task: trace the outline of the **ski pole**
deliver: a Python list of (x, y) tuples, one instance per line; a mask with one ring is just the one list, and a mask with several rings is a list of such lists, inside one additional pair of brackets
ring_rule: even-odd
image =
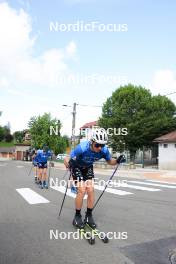
[(106, 184), (104, 189), (97, 200), (92, 210), (94, 210), (94, 209), (102, 196), (103, 195), (105, 191), (108, 186), (109, 182), (111, 181), (115, 174), (120, 164), (121, 163), (126, 162), (126, 159), (124, 155), (120, 155), (117, 160), (117, 164), (113, 173)]
[(66, 179), (65, 178), (69, 171), (69, 169), (67, 169), (62, 178), (62, 179)]
[(106, 184), (104, 189), (98, 198), (95, 204), (94, 205), (93, 209), (91, 210), (95, 210), (94, 209), (98, 203), (100, 199), (104, 193), (106, 189), (107, 188), (110, 181), (111, 181), (115, 174), (119, 166), (119, 164), (117, 164), (113, 173)]
[(58, 218), (59, 219), (61, 214), (64, 203), (66, 196), (68, 188), (68, 185), (72, 174), (70, 169), (70, 173), (69, 178), (67, 182), (66, 188), (62, 202), (59, 213)]
[(29, 171), (28, 175), (29, 177), (33, 168), (33, 163)]
[(51, 167), (51, 161), (49, 161), (49, 167), (48, 180), (48, 189), (50, 186), (50, 181)]

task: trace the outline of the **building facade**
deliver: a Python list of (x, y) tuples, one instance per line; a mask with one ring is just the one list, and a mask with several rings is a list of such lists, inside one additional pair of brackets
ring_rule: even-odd
[(174, 170), (176, 169), (176, 131), (172, 131), (174, 132), (169, 133), (155, 139), (154, 142), (158, 143), (158, 148), (159, 152), (158, 157), (158, 161), (159, 169)]

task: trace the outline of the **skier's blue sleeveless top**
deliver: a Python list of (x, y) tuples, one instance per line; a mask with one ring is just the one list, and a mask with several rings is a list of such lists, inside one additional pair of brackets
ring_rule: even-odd
[(38, 150), (37, 154), (37, 158), (36, 156), (38, 163), (47, 163), (48, 158), (51, 156), (51, 151), (44, 152), (43, 150)]

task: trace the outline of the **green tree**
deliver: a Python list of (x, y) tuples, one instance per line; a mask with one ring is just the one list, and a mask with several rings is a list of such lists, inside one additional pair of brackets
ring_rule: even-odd
[(18, 143), (22, 143), (24, 139), (24, 131), (15, 131), (13, 135), (16, 142)]
[(4, 129), (1, 125), (0, 128), (0, 141), (2, 141), (3, 140), (5, 136)]
[(4, 127), (0, 126), (0, 141), (11, 142), (13, 140), (13, 136), (10, 134), (10, 130), (8, 126), (2, 126)]
[[(52, 119), (50, 114), (49, 113), (45, 113), (44, 115), (36, 117), (32, 117), (29, 122), (28, 124), (31, 137), (32, 146), (36, 148), (41, 148), (44, 146), (42, 145), (47, 145), (49, 148), (53, 150), (55, 154), (62, 153), (64, 152), (67, 146), (66, 139), (60, 135), (61, 124), (60, 120), (54, 119)], [(55, 132), (59, 132), (56, 135)]]
[(176, 119), (173, 117), (176, 111), (176, 107), (173, 102), (166, 97), (161, 95), (155, 96), (151, 95), (150, 91), (140, 86), (135, 86), (131, 84), (127, 84), (129, 85), (119, 87), (105, 103), (103, 106), (102, 115), (99, 121), (99, 125), (105, 128), (127, 128), (128, 134), (126, 135), (114, 135), (110, 137), (110, 144), (114, 150), (122, 151), (124, 148), (129, 150), (132, 159), (138, 149), (144, 146), (148, 147), (153, 145), (153, 139), (163, 134), (171, 131), (176, 128)]
[(12, 142), (14, 138), (13, 137), (11, 134), (7, 134), (5, 137), (5, 142)]

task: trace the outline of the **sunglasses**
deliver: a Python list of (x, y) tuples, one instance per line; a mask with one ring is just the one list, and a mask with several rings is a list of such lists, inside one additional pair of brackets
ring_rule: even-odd
[(95, 143), (94, 146), (97, 148), (101, 147), (102, 148), (106, 145), (104, 144)]

